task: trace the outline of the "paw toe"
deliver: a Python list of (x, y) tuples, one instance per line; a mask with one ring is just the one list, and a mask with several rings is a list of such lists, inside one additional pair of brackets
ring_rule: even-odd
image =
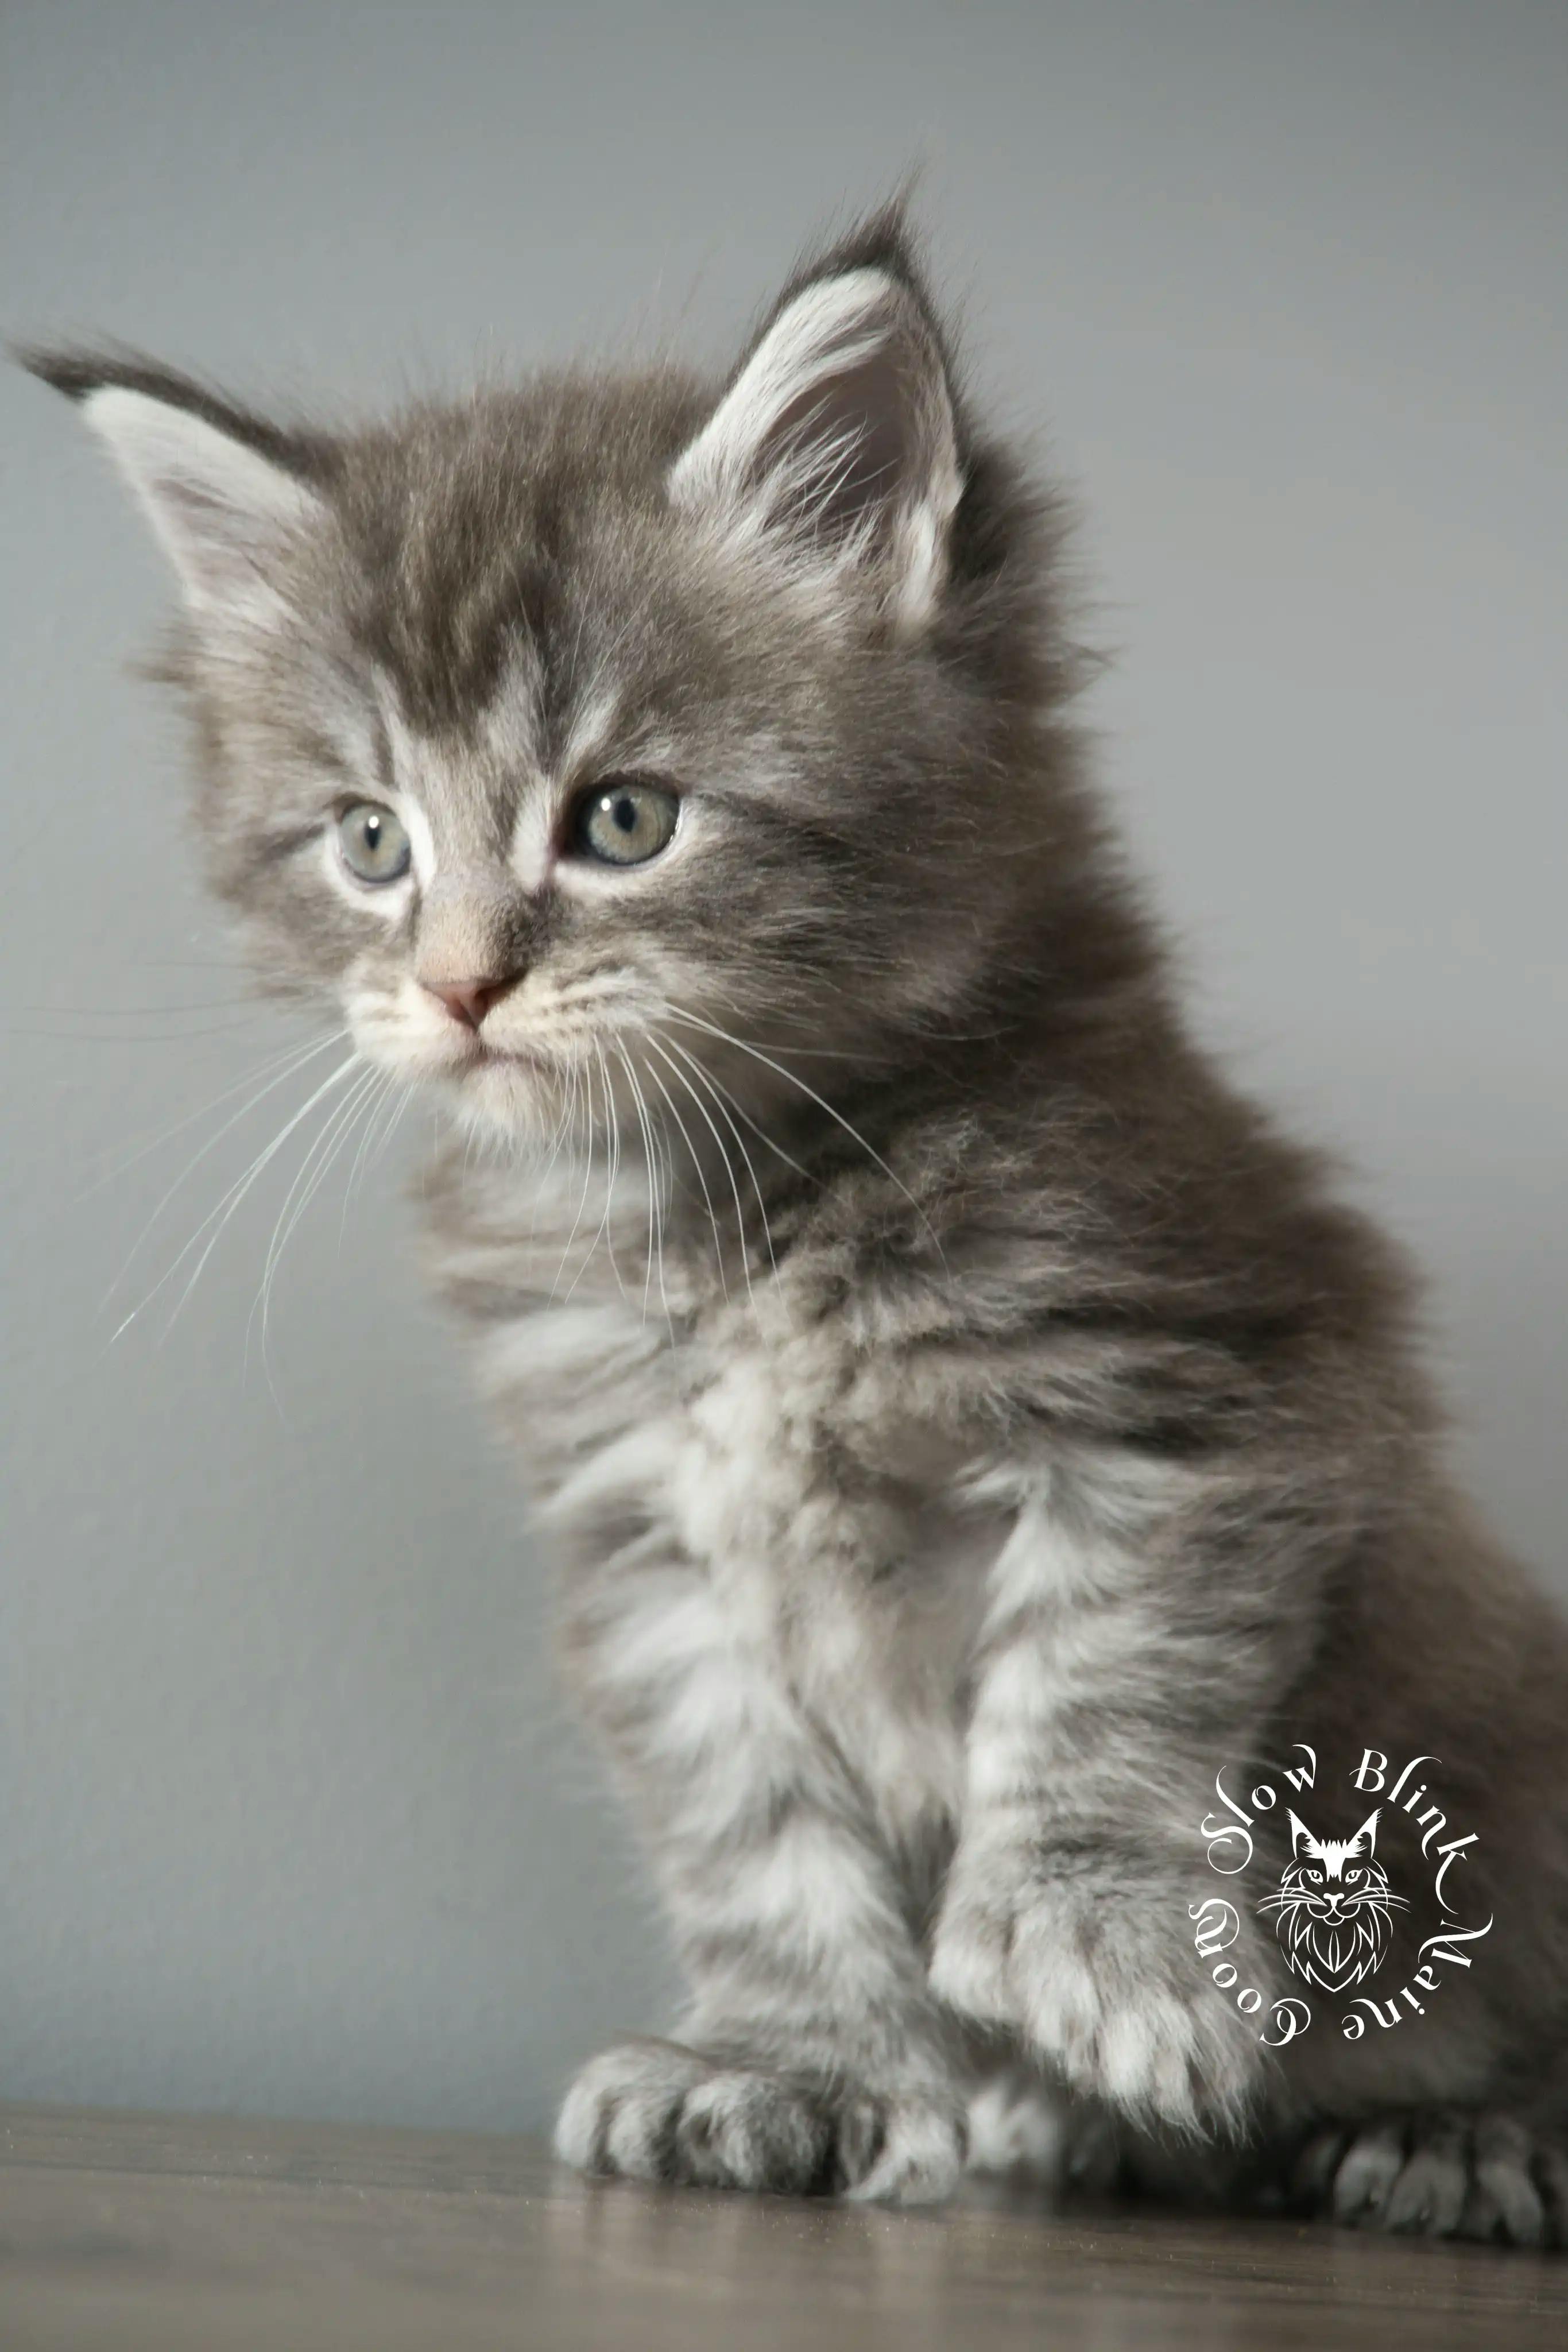
[(1535, 2168), (1536, 2178), (1542, 2191), (1545, 2218), (1546, 2243), (1568, 2251), (1568, 2152), (1558, 2147), (1548, 2144), (1538, 2149)]
[(1455, 2124), (1439, 2124), (1417, 2130), (1410, 2156), (1389, 2193), (1383, 2215), (1385, 2226), (1394, 2233), (1451, 2237), (1458, 2231), (1469, 2183), (1464, 2128)]
[(1475, 2137), (1474, 2183), (1459, 2223), (1460, 2235), (1529, 2246), (1541, 2245), (1546, 2236), (1546, 2217), (1542, 2200), (1531, 2176), (1531, 2142), (1526, 2130), (1508, 2117), (1484, 2117), (1478, 2125)]
[(966, 2132), (960, 2107), (936, 2091), (885, 2095), (866, 2089), (819, 2086), (770, 2071), (722, 2062), (674, 2043), (648, 2041), (619, 2044), (592, 2060), (580, 2073), (563, 2103), (554, 2138), (556, 2155), (580, 2170), (639, 2179), (780, 2194), (844, 2193), (862, 2201), (920, 2203), (942, 2200), (956, 2187), (966, 2158)]
[(954, 2192), (963, 2171), (967, 2154), (967, 2132), (957, 2106), (915, 2098), (856, 2102), (845, 2116), (839, 2138), (840, 2185), (853, 2201), (911, 2205), (941, 2202)]
[(1291, 2184), (1294, 2200), (1308, 2210), (1329, 2209), (1340, 2222), (1400, 2233), (1534, 2246), (1558, 2240), (1556, 2167), (1560, 2165), (1563, 2189), (1568, 2191), (1568, 2164), (1511, 2116), (1446, 2111), (1385, 2118), (1376, 2123), (1325, 2128), (1305, 2146), (1296, 2161)]
[(1406, 2150), (1403, 2127), (1393, 2122), (1369, 2127), (1355, 2136), (1340, 2163), (1333, 2180), (1333, 2209), (1336, 2220), (1352, 2224), (1365, 2220), (1382, 2221), (1385, 2213), (1394, 2187), (1405, 2166)]
[(677, 2177), (696, 2185), (789, 2193), (804, 2192), (817, 2184), (824, 2169), (829, 2138), (827, 2120), (804, 2093), (761, 2074), (727, 2071), (716, 2073), (687, 2092), (675, 2125), (674, 2158)]
[(684, 2099), (709, 2071), (699, 2056), (676, 2045), (650, 2041), (619, 2044), (599, 2054), (583, 2068), (563, 2101), (554, 2137), (555, 2153), (580, 2170), (650, 2179), (673, 2177), (674, 2126)]

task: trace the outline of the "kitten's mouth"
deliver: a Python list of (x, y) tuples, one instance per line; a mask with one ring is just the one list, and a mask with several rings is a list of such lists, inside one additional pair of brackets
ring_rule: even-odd
[(497, 1044), (480, 1036), (476, 1041), (476, 1050), (465, 1066), (471, 1072), (497, 1066), (518, 1068), (540, 1074), (546, 1073), (551, 1066), (547, 1056), (537, 1048), (519, 1043)]

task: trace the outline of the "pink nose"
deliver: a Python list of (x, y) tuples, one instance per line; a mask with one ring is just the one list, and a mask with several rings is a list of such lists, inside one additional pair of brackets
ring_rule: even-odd
[(497, 980), (422, 981), (421, 985), (443, 1003), (455, 1019), (477, 1031), (491, 1005), (514, 984), (511, 977)]

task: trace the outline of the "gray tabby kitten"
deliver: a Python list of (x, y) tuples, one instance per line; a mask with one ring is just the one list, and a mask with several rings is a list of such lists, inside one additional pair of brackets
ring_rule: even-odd
[[(1197, 1050), (1172, 1000), (1160, 939), (1123, 873), (1068, 714), (1082, 676), (1057, 588), (1058, 513), (971, 419), (901, 220), (884, 214), (796, 275), (726, 382), (680, 371), (553, 373), (344, 434), (270, 423), (166, 369), (119, 355), (30, 354), (109, 444), (178, 572), (184, 618), (167, 667), (194, 716), (209, 867), (269, 988), (340, 1006), (362, 1060), (428, 1087), (454, 1138), (427, 1190), (431, 1256), (559, 1558), (564, 1667), (642, 1824), (691, 1990), (671, 2038), (624, 2041), (591, 2061), (565, 2097), (557, 2147), (573, 2165), (642, 2178), (911, 2201), (945, 2197), (961, 2174), (976, 2085), (1021, 2142), (1024, 2090), (1063, 2090), (1182, 2187), (1235, 2187), (1306, 2147), (1296, 2187), (1396, 2226), (1542, 2240), (1568, 2228), (1568, 1769), (1564, 1625), (1451, 1491), (1403, 1264)], [(1352, 2046), (1333, 2025), (1272, 2048), (1193, 1950), (1217, 1770), (1375, 1742), (1390, 1757), (1439, 1755), (1468, 1830), (1465, 1918), (1496, 1926), (1425, 2020)], [(1243, 1917), (1229, 1958), (1270, 2003), (1291, 1991), (1270, 1920)]]

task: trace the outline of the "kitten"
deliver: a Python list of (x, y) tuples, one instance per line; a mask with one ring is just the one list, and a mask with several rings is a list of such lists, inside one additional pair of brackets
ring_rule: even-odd
[[(1086, 674), (1059, 595), (1060, 513), (972, 418), (901, 219), (883, 215), (796, 275), (730, 374), (560, 373), (342, 434), (271, 423), (163, 368), (118, 355), (32, 354), (110, 446), (175, 567), (184, 616), (168, 667), (194, 714), (207, 864), (267, 985), (340, 1006), (363, 1059), (429, 1088), (454, 1137), (425, 1191), (431, 1256), (559, 1556), (564, 1667), (643, 1826), (691, 1991), (670, 2039), (624, 2041), (592, 2060), (566, 2095), (556, 2144), (571, 2164), (642, 2178), (909, 2200), (945, 2197), (963, 2169), (970, 2094), (1008, 2060), (1128, 2127), (1178, 2181), (1251, 2177), (1304, 2142), (1307, 2190), (1398, 2226), (1540, 2239), (1568, 2228), (1568, 1768), (1564, 1624), (1452, 1493), (1402, 1261), (1195, 1046), (1090, 782), (1070, 705)], [(1300, 1741), (1322, 1755), (1442, 1758), (1474, 1949), (1397, 2031), (1267, 2033), (1300, 1988), (1244, 1906), (1225, 1960), (1193, 1947), (1215, 1881), (1197, 1830), (1228, 1764), (1260, 1769)]]

